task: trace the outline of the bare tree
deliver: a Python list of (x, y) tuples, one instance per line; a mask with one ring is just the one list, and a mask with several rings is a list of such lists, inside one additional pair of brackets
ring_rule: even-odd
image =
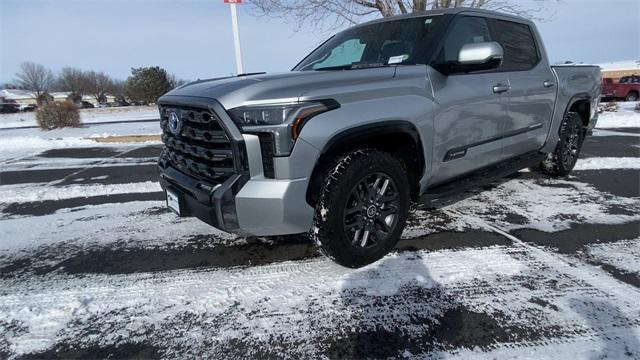
[(127, 80), (113, 80), (109, 91), (115, 98), (115, 102), (120, 106), (124, 106), (129, 105), (126, 92), (127, 90)]
[(172, 89), (178, 87), (187, 83), (188, 81), (179, 78), (174, 74), (169, 74), (168, 73), (167, 78)]
[(109, 91), (113, 88), (113, 80), (106, 74), (102, 72), (89, 71), (83, 74), (86, 79), (87, 89), (87, 93), (95, 98), (98, 103), (105, 103), (107, 100), (106, 96)]
[(364, 20), (379, 16), (386, 17), (396, 15), (429, 10), (462, 7), (479, 8), (500, 11), (539, 20), (547, 2), (561, 0), (534, 0), (533, 3), (520, 0), (249, 0), (258, 16), (273, 16), (295, 21), (300, 24), (299, 29), (312, 23), (311, 28), (333, 28), (356, 24)]
[(53, 73), (42, 65), (31, 62), (23, 62), (20, 66), (20, 71), (16, 75), (16, 84), (22, 89), (30, 91), (34, 94), (36, 100), (40, 105), (49, 98), (48, 93), (55, 80)]
[(85, 75), (82, 70), (76, 68), (68, 67), (64, 67), (61, 71), (58, 77), (58, 83), (57, 85), (60, 90), (70, 92), (69, 99), (74, 102), (79, 102), (82, 100), (82, 96), (87, 93), (88, 85), (87, 77)]

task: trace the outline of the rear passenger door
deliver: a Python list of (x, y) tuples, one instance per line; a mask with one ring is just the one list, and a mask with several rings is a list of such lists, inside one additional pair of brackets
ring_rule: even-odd
[(498, 70), (509, 78), (510, 89), (508, 93), (509, 109), (509, 116), (508, 121), (504, 123), (503, 136), (503, 159), (540, 149), (546, 140), (550, 125), (556, 96), (557, 86), (555, 77), (532, 28), (526, 23), (496, 19), (491, 19), (491, 23), (493, 39), (502, 45), (504, 52), (504, 59)]

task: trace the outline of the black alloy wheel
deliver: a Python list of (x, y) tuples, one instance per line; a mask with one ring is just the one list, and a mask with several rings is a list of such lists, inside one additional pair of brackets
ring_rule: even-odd
[(387, 240), (392, 230), (397, 223), (400, 203), (400, 198), (395, 182), (385, 173), (375, 173), (363, 177), (352, 190), (346, 202), (343, 221), (345, 234), (353, 246), (364, 248), (375, 246), (376, 243)]

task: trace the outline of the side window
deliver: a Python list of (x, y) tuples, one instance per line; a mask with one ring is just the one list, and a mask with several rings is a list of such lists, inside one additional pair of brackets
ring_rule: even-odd
[(504, 50), (504, 59), (500, 69), (502, 71), (517, 71), (528, 70), (534, 67), (540, 59), (534, 37), (528, 25), (508, 21), (496, 20), (496, 29), (495, 33), (496, 39), (502, 46)]
[(362, 58), (366, 45), (367, 44), (361, 43), (359, 39), (350, 39), (337, 46), (326, 59), (318, 63), (314, 64), (313, 69), (336, 66), (347, 65), (360, 62)]
[(454, 62), (458, 60), (458, 55), (463, 45), (471, 43), (478, 43), (491, 41), (490, 31), (487, 22), (485, 18), (477, 17), (462, 17), (456, 21), (446, 37), (443, 48), (439, 54), (438, 59), (439, 62)]

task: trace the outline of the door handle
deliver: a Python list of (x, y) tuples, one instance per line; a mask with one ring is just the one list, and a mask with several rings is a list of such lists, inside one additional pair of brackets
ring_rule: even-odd
[(543, 86), (546, 88), (549, 88), (555, 86), (555, 83), (551, 81), (547, 81), (549, 80), (543, 82)]
[(510, 86), (508, 85), (498, 84), (493, 86), (493, 92), (499, 94), (510, 90)]

